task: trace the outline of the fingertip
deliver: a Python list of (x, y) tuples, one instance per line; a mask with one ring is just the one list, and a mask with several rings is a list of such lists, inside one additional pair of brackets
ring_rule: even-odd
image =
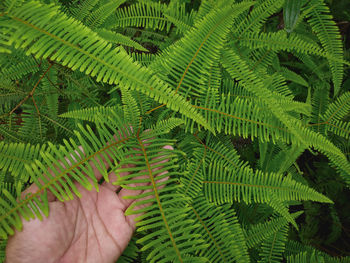
[(163, 147), (163, 149), (174, 150), (174, 149), (171, 145), (167, 145)]

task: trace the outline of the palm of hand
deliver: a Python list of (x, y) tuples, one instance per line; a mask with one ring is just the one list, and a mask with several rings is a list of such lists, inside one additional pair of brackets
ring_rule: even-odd
[(41, 222), (38, 219), (23, 223), (23, 231), (10, 238), (6, 251), (8, 255), (16, 255), (17, 261), (8, 257), (8, 262), (115, 262), (126, 247), (131, 237), (135, 227), (133, 217), (125, 217), (124, 212), (128, 205), (128, 201), (121, 198), (122, 192), (119, 193), (119, 196), (115, 193), (116, 187), (108, 184), (100, 185), (99, 192), (86, 190), (81, 187), (78, 188), (83, 197), (79, 198), (75, 197), (74, 200), (65, 202), (53, 201), (50, 202), (50, 215)]
[[(104, 182), (99, 186), (99, 193), (95, 189), (88, 191), (80, 185), (76, 184), (78, 190), (81, 194), (81, 198), (75, 197), (72, 201), (61, 202), (49, 191), (48, 198), (50, 211), (49, 216), (41, 221), (37, 219), (23, 222), (23, 230), (10, 237), (6, 249), (6, 263), (46, 262), (65, 263), (84, 263), (115, 262), (127, 246), (135, 229), (135, 219), (138, 215), (125, 216), (123, 212), (136, 200), (132, 199), (123, 199), (124, 196), (139, 195), (149, 190), (137, 190), (123, 189), (110, 183)], [(97, 181), (101, 179), (102, 175), (91, 160), (89, 164), (92, 168)], [(22, 194), (34, 193), (39, 190), (37, 186), (33, 184)], [(149, 177), (146, 172), (134, 179), (143, 179)], [(144, 186), (149, 183), (135, 183), (128, 186)], [(110, 182), (116, 178), (113, 171), (109, 175)], [(133, 208), (137, 210), (150, 204), (143, 204)], [(164, 159), (152, 165), (157, 165), (169, 161)], [(163, 149), (173, 150), (172, 146), (166, 145)], [(157, 175), (166, 175), (169, 171), (163, 171)], [(120, 176), (128, 175), (128, 172), (121, 172)], [(108, 162), (104, 161), (105, 168), (109, 168)], [(156, 182), (167, 181), (166, 177)], [(153, 172), (162, 168), (158, 167), (153, 169)], [(130, 163), (129, 167), (134, 167)], [(115, 193), (120, 190), (118, 194)]]

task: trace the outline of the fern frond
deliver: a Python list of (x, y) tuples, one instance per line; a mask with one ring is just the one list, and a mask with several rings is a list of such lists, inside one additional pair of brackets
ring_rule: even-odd
[[(33, 1), (16, 10), (12, 13), (8, 15), (11, 20), (11, 24), (18, 27), (12, 38), (16, 48), (27, 48), (26, 54), (35, 54), (36, 57), (50, 58), (51, 60), (55, 60), (75, 70), (77, 69), (93, 76), (97, 76), (97, 81), (103, 81), (109, 83), (121, 84), (127, 88), (136, 89), (156, 100), (185, 115), (191, 116), (205, 127), (210, 129), (201, 116), (184, 98), (171, 91), (169, 87), (155, 76), (153, 75), (151, 71), (133, 62), (123, 49), (111, 49), (110, 45), (96, 34), (73, 19), (59, 12), (56, 7), (43, 5)], [(48, 20), (42, 21), (42, 13)], [(46, 48), (41, 48), (44, 44)]]
[(337, 60), (333, 60), (329, 59), (329, 63), (332, 73), (333, 82), (334, 86), (334, 94), (336, 95), (340, 92), (341, 85), (343, 78), (343, 64), (341, 61), (344, 55), (342, 48), (341, 36), (337, 27), (330, 14), (329, 9), (323, 0), (312, 0), (305, 10), (308, 21), (312, 29), (318, 37), (322, 45), (326, 52)]
[(143, 1), (117, 10), (115, 16), (113, 23), (113, 27), (121, 27), (123, 28), (131, 26), (134, 27), (141, 27), (148, 28), (156, 30), (157, 29), (162, 31), (165, 28), (167, 32), (169, 32), (171, 24), (164, 16), (163, 13), (166, 8), (166, 5), (149, 1)]
[(208, 167), (208, 173), (203, 184), (205, 194), (208, 199), (217, 204), (232, 203), (235, 201), (239, 202), (242, 201), (246, 203), (259, 202), (257, 203), (268, 202), (271, 198), (272, 193), (279, 201), (302, 200), (311, 200), (321, 202), (331, 203), (332, 201), (325, 196), (306, 186), (293, 180), (290, 176), (284, 177), (281, 175), (273, 173), (264, 173), (258, 170), (256, 171), (248, 167), (241, 167), (234, 169), (232, 166), (228, 167), (219, 162), (213, 161)]
[[(286, 223), (288, 223), (286, 219), (282, 217), (274, 217), (268, 221), (261, 223), (253, 225), (246, 231), (245, 232), (246, 240), (248, 248), (251, 248), (262, 242), (262, 241), (271, 236), (288, 224)], [(292, 214), (293, 218), (297, 218), (302, 212), (297, 212), (299, 213)]]
[(92, 28), (97, 28), (102, 24), (104, 23), (106, 19), (114, 13), (120, 5), (124, 3), (127, 0), (111, 0), (103, 4), (94, 10), (87, 16), (86, 15), (85, 23), (89, 28), (94, 29)]
[(12, 80), (17, 80), (21, 78), (23, 76), (29, 73), (34, 73), (38, 72), (40, 68), (38, 66), (34, 58), (30, 58), (23, 56), (21, 61), (20, 62), (16, 61), (11, 65), (2, 68), (0, 75), (1, 78), (6, 78)]
[(336, 56), (331, 53), (324, 52), (320, 47), (312, 43), (306, 41), (296, 35), (289, 35), (283, 31), (278, 32), (262, 33), (251, 32), (247, 32), (242, 35), (238, 40), (240, 45), (253, 49), (260, 48), (266, 48), (270, 49), (274, 51), (292, 51), (307, 54), (311, 54), (327, 58), (331, 61), (335, 61), (339, 63), (343, 63), (342, 57)]
[(109, 117), (107, 116), (112, 116), (112, 112), (116, 112), (115, 113), (120, 116), (124, 116), (122, 111), (121, 106), (108, 106), (110, 107), (103, 106), (99, 106), (101, 107), (85, 108), (85, 109), (69, 111), (60, 115), (59, 116), (59, 117), (66, 118), (71, 118), (76, 119), (85, 120), (93, 122), (96, 122), (98, 117), (107, 118)]
[(20, 180), (24, 182), (28, 181), (28, 174), (23, 173), (25, 164), (29, 164), (36, 159), (40, 160), (40, 152), (46, 151), (47, 146), (34, 145), (19, 143), (8, 143), (0, 142), (0, 154), (1, 158), (0, 167), (1, 171), (6, 172), (11, 172), (12, 175), (18, 179), (15, 180)]
[(273, 234), (273, 235), (263, 242), (262, 247), (262, 251), (258, 254), (262, 257), (261, 258), (258, 262), (280, 263), (282, 259), (282, 254), (284, 250), (287, 237), (288, 226), (284, 226), (277, 232)]
[[(192, 95), (197, 96), (206, 90), (206, 85), (202, 82), (209, 78), (208, 73), (213, 64), (219, 61), (220, 55), (220, 49), (223, 47), (226, 36), (229, 31), (229, 27), (233, 19), (253, 4), (252, 2), (244, 2), (239, 4), (233, 5), (229, 8), (214, 10), (197, 23), (192, 30), (186, 32), (184, 37), (166, 50), (162, 54), (157, 60), (161, 60), (162, 72), (159, 73), (164, 75), (164, 72), (170, 76), (164, 76), (164, 79), (173, 80), (169, 83), (174, 87), (176, 93)], [(199, 67), (202, 70), (201, 74), (198, 74)]]
[[(276, 141), (281, 140), (287, 142), (291, 142), (291, 135), (284, 125), (273, 116), (265, 106), (259, 107), (261, 104), (257, 104), (256, 101), (251, 101), (239, 98), (234, 98), (230, 93), (226, 95), (222, 95), (222, 98), (218, 101), (216, 94), (212, 89), (209, 89), (206, 95), (205, 104), (194, 105), (193, 107), (199, 110), (207, 120), (209, 124), (219, 132), (223, 132), (227, 134), (239, 135), (245, 138), (258, 138), (263, 141)], [(187, 127), (193, 127), (194, 123), (193, 121), (187, 121), (186, 119)]]
[[(126, 215), (145, 213), (137, 218), (137, 231), (146, 231), (153, 228), (153, 232), (147, 234), (136, 242), (144, 244), (142, 250), (151, 249), (147, 259), (151, 262), (170, 262), (174, 260), (182, 262), (196, 262), (200, 258), (187, 257), (190, 253), (202, 248), (205, 249), (199, 235), (194, 233), (196, 227), (191, 219), (187, 216), (189, 209), (186, 205), (186, 199), (171, 178), (167, 182), (161, 182), (161, 179), (173, 175), (172, 168), (175, 167), (174, 159), (171, 152), (165, 150), (162, 152), (156, 152), (154, 147), (163, 148), (170, 142), (157, 140), (156, 146), (152, 146), (154, 140), (149, 136), (154, 136), (150, 132), (146, 137), (142, 138), (136, 135), (136, 140), (134, 147), (140, 147), (142, 157), (138, 156), (130, 157), (130, 153), (125, 153), (129, 156), (122, 157), (116, 171), (117, 175), (122, 172), (132, 172), (126, 177), (120, 177), (115, 183), (127, 189), (142, 190), (150, 189), (140, 196), (131, 196), (126, 198), (138, 199), (126, 210)], [(122, 168), (126, 162), (135, 164), (136, 168)], [(166, 159), (170, 160), (166, 164), (154, 165)], [(168, 185), (163, 189), (158, 189), (158, 187), (165, 183)], [(135, 182), (144, 184), (140, 186), (135, 186)], [(154, 235), (159, 237), (153, 240)], [(147, 145), (142, 141), (147, 140)], [(164, 171), (169, 171), (169, 173), (164, 173)], [(145, 203), (150, 205), (145, 207)], [(158, 166), (165, 166), (161, 168)], [(143, 199), (139, 200), (141, 196)]]
[(246, 15), (242, 16), (241, 21), (235, 25), (233, 30), (235, 34), (239, 34), (240, 35), (244, 32), (255, 32), (259, 30), (260, 28), (273, 13), (282, 8), (284, 1), (285, 0), (267, 0), (265, 1), (261, 1), (256, 4), (254, 8), (249, 14), (248, 16)]
[(177, 2), (173, 2), (168, 5), (167, 9), (164, 10), (164, 15), (170, 22), (174, 24), (178, 33), (184, 33), (189, 30), (190, 30), (194, 22), (194, 18), (196, 15), (196, 11), (192, 10), (189, 14), (186, 11), (186, 5), (182, 3), (182, 4)]
[(141, 51), (149, 52), (148, 51), (148, 50), (138, 43), (130, 38), (124, 35), (111, 31), (104, 29), (98, 29), (94, 30), (98, 33), (98, 35), (107, 41), (111, 42), (112, 43), (124, 45), (130, 47), (132, 47)]
[(71, 8), (70, 11), (73, 17), (74, 17), (78, 20), (82, 21), (90, 14), (92, 9), (98, 4), (99, 0), (85, 0), (87, 1), (83, 1), (77, 8)]
[(42, 221), (43, 215), (47, 217), (49, 212), (49, 207), (47, 197), (47, 193), (44, 189), (40, 195), (33, 195), (29, 197), (25, 197), (19, 200), (20, 204), (21, 204), (19, 209), (18, 201), (4, 188), (1, 193), (7, 198), (0, 199), (0, 209), (1, 213), (0, 218), (0, 236), (5, 239), (9, 235), (14, 235), (13, 227), (20, 231), (22, 228), (22, 220), (20, 217), (21, 215), (24, 219), (28, 220), (32, 218), (38, 218)]
[(190, 206), (191, 208), (191, 216), (195, 221), (199, 221), (200, 225), (195, 232), (199, 234), (203, 238), (204, 238), (209, 247), (202, 250), (201, 254), (207, 258), (211, 262), (250, 262), (247, 249), (243, 235), (242, 230), (239, 231), (240, 226), (236, 217), (231, 217), (229, 223), (226, 219), (224, 214), (226, 210), (220, 209), (211, 204), (201, 195), (199, 197), (195, 198)]
[(341, 120), (346, 116), (350, 115), (350, 92), (345, 92), (340, 96), (333, 102), (329, 104), (325, 113), (324, 114), (324, 119), (328, 121), (333, 120)]

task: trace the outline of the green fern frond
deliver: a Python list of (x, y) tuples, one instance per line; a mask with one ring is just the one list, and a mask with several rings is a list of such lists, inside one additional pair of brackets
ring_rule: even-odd
[(240, 22), (235, 25), (233, 29), (233, 33), (241, 35), (244, 32), (255, 32), (259, 30), (260, 28), (273, 13), (282, 8), (284, 1), (285, 0), (268, 0), (266, 1), (260, 1), (256, 4), (254, 9), (250, 12), (248, 16), (247, 15), (243, 15)]
[(87, 1), (83, 1), (77, 8), (72, 8), (71, 7), (70, 12), (74, 18), (75, 17), (78, 20), (82, 21), (90, 14), (92, 9), (98, 4), (99, 0), (85, 0)]
[[(226, 36), (229, 31), (229, 27), (235, 17), (251, 6), (253, 2), (244, 2), (239, 4), (233, 5), (228, 8), (210, 11), (210, 13), (201, 20), (197, 22), (192, 30), (186, 32), (185, 36), (179, 41), (167, 49), (157, 60), (161, 60), (162, 72), (168, 74), (163, 79), (174, 80), (169, 83), (179, 93), (193, 96), (197, 96), (204, 93), (206, 85), (202, 82), (209, 78), (208, 73), (213, 64), (220, 60), (220, 49), (223, 47)], [(201, 68), (202, 73), (198, 75), (198, 68)]]
[(197, 233), (203, 238), (209, 246), (201, 251), (201, 255), (205, 256), (210, 262), (250, 262), (247, 249), (242, 231), (238, 232), (240, 228), (237, 218), (233, 217), (230, 218), (230, 223), (226, 220), (224, 215), (225, 211), (224, 209), (220, 209), (211, 204), (201, 195), (194, 199), (191, 205), (191, 217), (196, 221), (200, 221), (200, 226), (194, 231)]
[(102, 24), (104, 23), (106, 19), (114, 13), (120, 5), (124, 3), (127, 0), (112, 0), (105, 3), (89, 13), (87, 17), (86, 15), (85, 23), (88, 27), (92, 29), (97, 28)]
[(239, 202), (242, 201), (246, 203), (259, 202), (257, 203), (268, 202), (272, 197), (272, 193), (279, 201), (302, 200), (311, 200), (320, 202), (333, 203), (327, 197), (304, 185), (293, 180), (290, 176), (284, 177), (281, 175), (273, 173), (264, 173), (258, 170), (256, 171), (248, 167), (241, 167), (234, 169), (232, 166), (228, 167), (220, 162), (213, 161), (208, 168), (208, 173), (203, 183), (204, 191), (208, 199), (217, 204), (232, 203), (235, 201)]
[[(284, 217), (274, 217), (267, 221), (254, 225), (250, 226), (250, 228), (246, 231), (245, 232), (246, 240), (248, 248), (251, 248), (262, 242), (264, 240), (280, 230), (285, 226), (286, 226), (288, 222), (287, 221)], [(302, 212), (300, 212), (292, 214), (293, 218), (297, 218)]]
[(281, 67), (279, 72), (286, 80), (291, 81), (298, 84), (303, 86), (305, 87), (309, 87), (309, 85), (307, 81), (301, 76), (285, 67)]
[(130, 27), (141, 27), (148, 28), (156, 30), (156, 29), (161, 30), (166, 29), (167, 33), (170, 29), (171, 23), (164, 17), (163, 13), (166, 7), (164, 4), (147, 1), (139, 1), (141, 2), (117, 10), (115, 16), (113, 23), (113, 27), (123, 27), (121, 28)]
[(149, 52), (148, 51), (148, 50), (138, 43), (130, 38), (121, 34), (111, 31), (104, 29), (98, 29), (94, 30), (98, 33), (98, 35), (107, 41), (111, 42), (112, 43), (124, 45), (130, 47), (132, 47), (141, 51)]
[[(153, 75), (148, 69), (144, 68), (137, 64), (133, 63), (130, 57), (121, 49), (111, 49), (110, 45), (96, 35), (96, 34), (77, 22), (58, 11), (55, 7), (42, 5), (36, 2), (30, 2), (17, 10), (12, 14), (8, 14), (12, 24), (18, 26), (18, 28), (12, 39), (16, 47), (27, 48), (26, 54), (35, 54), (35, 57), (49, 58), (55, 60), (75, 70), (77, 69), (93, 76), (97, 76), (97, 81), (101, 81), (109, 83), (119, 83), (129, 88), (138, 90), (150, 97), (185, 115), (191, 116), (202, 125), (207, 128), (211, 129), (191, 105), (182, 97), (172, 92), (168, 86)], [(43, 25), (41, 14), (45, 14), (48, 19)], [(69, 33), (61, 31), (64, 27)], [(40, 48), (44, 45), (48, 48)], [(38, 36), (42, 37), (35, 41)], [(39, 27), (35, 24), (41, 23)]]
[(336, 95), (340, 92), (341, 85), (343, 78), (343, 64), (341, 61), (344, 55), (342, 48), (341, 36), (337, 27), (335, 23), (332, 19), (332, 17), (329, 13), (329, 9), (326, 5), (322, 0), (312, 0), (309, 5), (305, 7), (305, 11), (307, 15), (308, 21), (312, 29), (318, 37), (323, 47), (328, 54), (337, 60), (333, 60), (329, 59), (329, 63), (332, 73), (333, 82), (334, 86), (334, 94)]
[(0, 168), (2, 172), (10, 172), (18, 180), (25, 182), (28, 180), (28, 174), (23, 173), (25, 164), (29, 164), (35, 159), (40, 160), (40, 152), (46, 151), (47, 146), (34, 145), (19, 143), (13, 143), (7, 144), (9, 143), (0, 142), (0, 154), (2, 162), (0, 164)]
[[(1, 212), (0, 219), (0, 236), (5, 239), (9, 235), (14, 235), (13, 227), (20, 231), (22, 228), (22, 220), (20, 216), (27, 220), (34, 218), (38, 218), (42, 221), (43, 215), (47, 217), (49, 212), (49, 207), (47, 197), (47, 193), (44, 189), (40, 195), (33, 195), (29, 197), (25, 197), (19, 201), (16, 200), (6, 189), (2, 189), (2, 193), (7, 199), (0, 199), (0, 208)], [(21, 204), (19, 208), (18, 201)]]
[(273, 234), (273, 235), (263, 242), (262, 247), (262, 251), (258, 254), (262, 257), (261, 258), (258, 262), (280, 263), (282, 259), (282, 254), (284, 250), (286, 239), (287, 241), (287, 236), (288, 226), (284, 226), (277, 232)]
[(28, 74), (29, 73), (34, 73), (38, 72), (40, 68), (39, 68), (37, 63), (34, 58), (30, 58), (23, 56), (21, 61), (20, 62), (16, 61), (11, 65), (9, 65), (5, 67), (3, 67), (0, 74), (2, 78), (6, 78), (11, 80), (15, 80), (19, 79), (23, 76)]
[(341, 120), (346, 116), (350, 115), (350, 92), (345, 92), (334, 101), (335, 102), (330, 103), (326, 111), (323, 116), (326, 121), (335, 120)]
[(113, 112), (120, 116), (123, 116), (123, 114), (121, 106), (107, 106), (109, 107), (104, 106), (100, 106), (100, 107), (87, 108), (79, 110), (75, 110), (64, 113), (60, 115), (59, 116), (59, 117), (66, 118), (71, 118), (75, 119), (86, 120), (92, 122), (96, 122), (98, 117), (108, 118), (108, 116), (113, 116), (112, 113)]
[(287, 220), (287, 222), (292, 224), (298, 231), (299, 229), (293, 217), (289, 212), (289, 207), (285, 203), (274, 197), (274, 194), (272, 194), (272, 196), (268, 204), (273, 208), (276, 213), (278, 213)]

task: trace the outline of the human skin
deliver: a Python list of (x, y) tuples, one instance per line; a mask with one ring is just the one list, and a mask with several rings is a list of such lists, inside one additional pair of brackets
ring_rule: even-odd
[[(16, 231), (14, 235), (9, 238), (6, 250), (6, 263), (26, 263), (32, 262), (39, 263), (43, 262), (48, 263), (52, 262), (55, 263), (103, 263), (116, 262), (128, 244), (132, 236), (135, 229), (135, 218), (140, 215), (125, 216), (124, 212), (131, 204), (138, 200), (128, 199), (123, 199), (123, 196), (138, 195), (145, 191), (137, 190), (120, 189), (120, 187), (104, 181), (99, 187), (99, 191), (93, 190), (89, 191), (79, 185), (76, 186), (81, 194), (81, 199), (75, 196), (73, 200), (64, 202), (58, 201), (52, 193), (48, 192), (49, 207), (50, 211), (49, 216), (41, 221), (38, 219), (27, 221), (23, 220), (23, 231)], [(25, 194), (37, 192), (38, 187), (33, 184), (22, 193)], [(97, 180), (101, 180), (102, 176), (96, 167), (90, 162)], [(115, 178), (115, 174), (111, 173), (109, 176), (111, 182)], [(165, 146), (164, 149), (174, 149), (170, 146)], [(163, 160), (157, 164), (166, 162), (168, 160)], [(168, 172), (164, 172), (159, 175), (167, 173)], [(123, 177), (126, 173), (120, 175)]]

